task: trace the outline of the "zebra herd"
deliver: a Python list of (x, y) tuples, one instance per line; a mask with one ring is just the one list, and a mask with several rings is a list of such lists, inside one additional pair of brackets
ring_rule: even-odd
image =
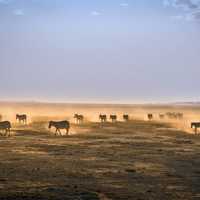
[[(7, 121), (2, 121), (2, 117), (3, 118), (1, 114), (0, 117), (0, 130), (4, 130), (5, 132), (4, 136), (5, 135), (11, 136), (10, 135), (11, 129), (12, 125), (11, 127), (11, 122)], [(23, 114), (23, 115), (16, 114), (16, 121), (18, 121), (20, 123), (26, 124), (27, 122), (27, 115)]]
[[(184, 117), (183, 113), (169, 112), (168, 112), (164, 114), (159, 114), (159, 119), (163, 120), (164, 119), (166, 118), (170, 120), (182, 120)], [(149, 113), (147, 116), (149, 120), (153, 120), (154, 116), (153, 114)]]
[[(50, 130), (53, 126), (55, 129), (55, 135), (60, 134), (61, 136), (61, 129), (65, 129), (67, 135), (69, 134), (70, 124), (70, 122), (68, 121), (50, 121), (48, 126)], [(11, 123), (8, 121), (2, 121), (2, 115), (0, 115), (0, 130), (4, 130), (6, 135), (10, 136)], [(183, 114), (181, 113), (171, 113), (169, 112), (165, 114), (159, 114), (159, 118), (162, 120), (163, 119), (167, 116), (170, 119), (183, 119)], [(25, 114), (16, 114), (16, 120), (18, 123), (26, 125), (27, 123), (27, 115)], [(74, 114), (75, 123), (79, 124), (83, 123), (84, 119), (84, 116), (79, 114)], [(198, 128), (200, 128), (200, 122), (192, 122), (191, 124), (191, 128), (194, 128), (195, 132), (196, 135), (197, 133)], [(108, 118), (106, 114), (100, 114), (99, 117), (100, 122), (103, 123), (107, 122), (108, 120)], [(109, 116), (109, 118), (113, 124), (114, 123), (117, 122), (118, 118), (118, 116), (113, 114)], [(123, 121), (127, 122), (130, 120), (130, 116), (128, 114), (124, 114), (123, 117)], [(154, 119), (154, 115), (152, 113), (148, 113), (147, 116), (148, 120), (151, 121)]]
[[(55, 135), (60, 134), (61, 136), (61, 129), (65, 129), (68, 136), (70, 127), (70, 122), (66, 120), (64, 121), (50, 121), (49, 124), (48, 128), (51, 129), (53, 126), (55, 129)], [(6, 135), (10, 136), (11, 123), (8, 121), (2, 121), (2, 117), (0, 114), (0, 130), (4, 130)], [(26, 125), (27, 123), (27, 115), (25, 114), (16, 114), (16, 122)], [(74, 114), (75, 123), (78, 124), (79, 124), (83, 123), (84, 119), (84, 116), (79, 114)], [(100, 114), (99, 117), (101, 123), (107, 122), (107, 115), (104, 115)], [(112, 123), (117, 122), (117, 115), (110, 115), (110, 119)], [(123, 117), (124, 121), (128, 121), (129, 119), (129, 115), (125, 114)]]

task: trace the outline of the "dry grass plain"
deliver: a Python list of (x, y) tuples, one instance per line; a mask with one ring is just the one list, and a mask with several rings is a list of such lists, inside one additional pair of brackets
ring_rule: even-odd
[[(12, 119), (13, 123), (12, 137), (0, 137), (0, 200), (7, 200), (21, 199), (28, 200), (60, 200), (68, 199), (77, 200), (124, 200), (128, 199), (133, 200), (185, 200), (200, 199), (200, 136), (194, 135), (188, 132), (186, 127), (189, 125), (192, 116), (194, 120), (198, 119), (199, 108), (183, 107), (154, 107), (150, 106), (144, 107), (132, 106), (86, 106), (48, 105), (25, 105), (1, 104), (0, 109), (5, 119)], [(63, 119), (65, 111), (66, 117), (73, 121), (70, 117), (73, 112), (80, 112), (88, 117), (88, 121), (81, 125), (72, 124), (71, 132), (70, 136), (56, 136), (47, 129), (48, 120), (53, 119)], [(157, 120), (150, 122), (145, 120), (145, 113), (161, 113), (167, 110), (174, 111), (183, 111), (187, 119), (182, 122), (161, 121)], [(118, 113), (116, 114), (128, 113), (133, 115), (131, 122), (106, 123), (102, 125), (96, 121), (97, 117), (100, 112), (105, 113)], [(33, 118), (29, 119), (29, 124), (25, 126), (16, 124), (14, 118), (16, 112), (28, 113)]]

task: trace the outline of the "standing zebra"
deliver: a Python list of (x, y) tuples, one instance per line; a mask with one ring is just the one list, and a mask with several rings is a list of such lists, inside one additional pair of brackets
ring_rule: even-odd
[(27, 122), (27, 115), (23, 114), (22, 115), (16, 114), (16, 119), (19, 123), (23, 122), (21, 123), (26, 124)]
[(83, 115), (75, 114), (74, 117), (76, 121), (77, 124), (83, 123), (84, 117)]
[(0, 130), (5, 130), (5, 134), (7, 135), (7, 132), (9, 137), (10, 135), (11, 123), (8, 121), (2, 121), (4, 122), (0, 122)]
[(147, 116), (150, 121), (153, 120), (153, 114), (148, 114)]
[(3, 118), (1, 114), (0, 116), (0, 121), (2, 121), (2, 117)]
[(101, 114), (100, 113), (99, 118), (101, 122), (102, 123), (107, 121), (107, 116), (105, 114)]
[(161, 120), (165, 118), (165, 115), (163, 114), (159, 114), (159, 117)]
[(117, 121), (117, 115), (110, 115), (110, 118), (113, 123)]
[(123, 120), (127, 122), (129, 121), (129, 115), (125, 114), (123, 116)]
[(61, 121), (57, 122), (53, 121), (50, 121), (49, 124), (49, 129), (51, 129), (51, 127), (55, 127), (56, 129), (55, 134), (56, 136), (58, 131), (60, 135), (62, 135), (60, 130), (63, 129), (67, 130), (66, 131), (66, 134), (69, 135), (70, 124), (69, 121)]
[(184, 115), (182, 114), (184, 113), (177, 113), (177, 118), (180, 120), (182, 120)]
[(192, 122), (191, 124), (191, 128), (194, 128), (195, 134), (198, 134), (198, 128), (200, 128), (200, 122)]

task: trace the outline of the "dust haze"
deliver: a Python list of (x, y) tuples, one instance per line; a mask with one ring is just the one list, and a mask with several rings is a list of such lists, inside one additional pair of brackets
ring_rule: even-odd
[[(16, 114), (27, 114), (29, 123), (40, 121), (59, 120), (69, 120), (72, 124), (75, 121), (73, 117), (75, 113), (84, 115), (85, 121), (99, 122), (99, 114), (106, 114), (109, 118), (109, 115), (113, 114), (117, 115), (119, 121), (123, 121), (123, 115), (127, 113), (130, 117), (130, 120), (143, 120), (148, 121), (147, 114), (153, 114), (153, 120), (164, 123), (167, 123), (174, 127), (178, 129), (183, 130), (189, 133), (193, 133), (190, 126), (192, 121), (196, 122), (200, 121), (200, 106), (196, 105), (184, 105), (162, 104), (135, 104), (131, 105), (127, 104), (98, 104), (64, 103), (37, 103), (27, 102), (23, 103), (9, 102), (0, 102), (0, 114), (3, 116), (4, 120), (8, 120), (15, 124), (16, 120)], [(166, 116), (162, 119), (160, 119), (159, 115), (169, 113), (167, 112), (176, 113), (183, 113), (184, 118), (180, 120), (176, 119), (170, 119)]]

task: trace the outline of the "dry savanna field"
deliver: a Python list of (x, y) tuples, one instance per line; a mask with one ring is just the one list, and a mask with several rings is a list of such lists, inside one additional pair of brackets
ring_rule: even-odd
[[(54, 104), (32, 103), (0, 103), (0, 113), (4, 120), (12, 121), (11, 137), (0, 136), (0, 200), (22, 199), (27, 200), (62, 200), (66, 199), (79, 200), (173, 200), (177, 199), (184, 200), (200, 199), (200, 135), (195, 135), (189, 124), (193, 121), (200, 121), (200, 106), (172, 105), (126, 105)], [(70, 135), (54, 136), (54, 129), (48, 130), (48, 124), (49, 120), (69, 120), (71, 124)], [(179, 120), (159, 119), (159, 114), (168, 112), (180, 112), (184, 114), (183, 119)], [(119, 120), (115, 123), (100, 123), (98, 117), (100, 113), (109, 115), (116, 114)], [(16, 123), (15, 117), (16, 113), (25, 113), (28, 117), (28, 124), (24, 125)], [(84, 114), (85, 119), (82, 124), (75, 124), (73, 117), (74, 113)], [(131, 120), (126, 123), (122, 120), (123, 114), (129, 114)], [(147, 113), (152, 113), (155, 118), (151, 121), (147, 120)]]

